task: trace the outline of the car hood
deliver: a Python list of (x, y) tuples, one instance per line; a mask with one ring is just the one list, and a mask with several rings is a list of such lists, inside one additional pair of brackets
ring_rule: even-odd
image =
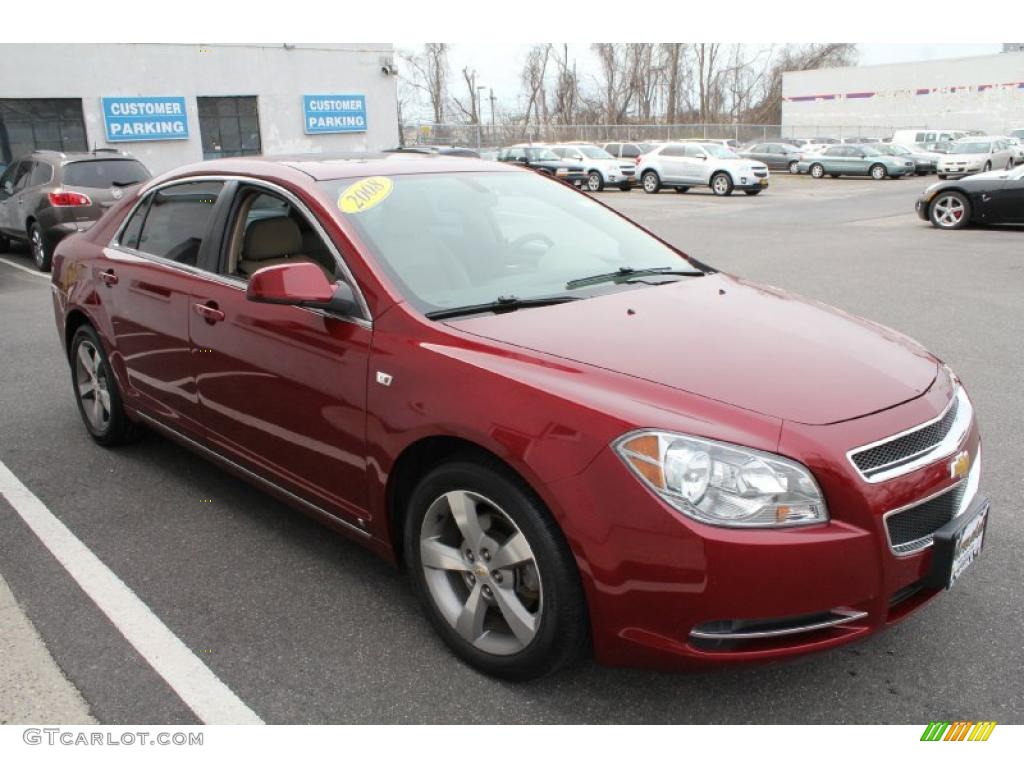
[(642, 287), (575, 302), (494, 315), (481, 315), (449, 321), (456, 328), (489, 339), (632, 376), (778, 418), (808, 424), (829, 424), (880, 411), (917, 397), (929, 389), (937, 374), (938, 362), (918, 344), (895, 331), (778, 289), (719, 274), (653, 287)]

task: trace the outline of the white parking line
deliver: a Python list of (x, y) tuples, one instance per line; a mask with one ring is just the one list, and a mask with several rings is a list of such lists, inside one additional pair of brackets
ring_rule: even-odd
[(73, 534), (4, 464), (0, 461), (0, 492), (78, 584), (139, 653), (170, 686), (202, 722), (209, 724), (263, 724), (261, 718), (245, 705), (149, 608), (132, 590)]
[(47, 273), (42, 273), (11, 261), (5, 258), (0, 258), (0, 262), (38, 278), (49, 280), (51, 276)]

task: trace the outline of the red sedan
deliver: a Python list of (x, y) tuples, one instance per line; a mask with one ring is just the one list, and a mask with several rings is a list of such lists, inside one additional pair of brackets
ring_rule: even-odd
[(590, 647), (602, 663), (688, 667), (780, 658), (854, 641), (899, 620), (954, 583), (981, 550), (989, 506), (979, 492), (980, 440), (971, 401), (951, 370), (906, 336), (815, 302), (715, 272), (583, 193), (525, 170), (470, 159), (394, 155), (357, 158), (236, 159), (192, 165), (154, 180), (120, 202), (93, 228), (60, 244), (54, 259), (52, 299), (84, 427), (104, 447), (125, 443), (143, 426), (171, 437), (406, 568), (432, 625), (457, 655), (489, 674), (523, 680), (562, 667)]

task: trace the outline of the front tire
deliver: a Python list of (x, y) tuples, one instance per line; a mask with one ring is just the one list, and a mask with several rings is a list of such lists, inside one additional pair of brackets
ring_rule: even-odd
[(969, 223), (971, 212), (969, 200), (962, 194), (958, 192), (940, 192), (932, 202), (929, 209), (929, 219), (936, 228), (951, 230), (963, 228)]
[(649, 194), (654, 194), (660, 191), (661, 187), (661, 183), (660, 178), (656, 172), (652, 170), (648, 170), (642, 174), (641, 180), (644, 191)]
[(793, 161), (789, 163), (788, 168), (789, 173), (795, 175), (799, 174), (798, 161)]
[(0, 253), (6, 253), (10, 252), (11, 246), (11, 242), (9, 238), (3, 235), (0, 235)]
[(718, 172), (711, 177), (710, 182), (710, 186), (714, 195), (719, 196), (727, 196), (731, 195), (734, 187), (731, 177), (726, 173), (722, 172)]
[(498, 462), (469, 456), (440, 465), (425, 476), (412, 492), (404, 524), (404, 553), (412, 583), (431, 624), (454, 653), (470, 665), (487, 674), (511, 680), (527, 680), (553, 672), (580, 657), (588, 638), (585, 600), (575, 562), (560, 530), (532, 489)]
[(869, 170), (871, 177), (876, 181), (885, 179), (887, 175), (886, 168), (880, 164), (874, 164)]
[(824, 177), (825, 173), (824, 167), (820, 163), (816, 163), (811, 165), (809, 171), (811, 176), (816, 179), (820, 179)]
[(52, 261), (52, 251), (48, 246), (42, 229), (38, 223), (33, 222), (29, 228), (29, 240), (33, 261), (40, 272), (50, 272)]
[(73, 336), (70, 353), (71, 375), (73, 390), (80, 413), (87, 430), (96, 443), (109, 447), (126, 443), (136, 435), (138, 430), (125, 413), (120, 392), (106, 353), (97, 333), (92, 326), (86, 324), (79, 327)]
[(987, 161), (983, 169), (983, 172), (988, 172), (992, 170), (992, 165), (991, 161)]
[(601, 192), (604, 188), (604, 180), (600, 173), (596, 171), (591, 171), (588, 175), (586, 186), (588, 191), (593, 192)]

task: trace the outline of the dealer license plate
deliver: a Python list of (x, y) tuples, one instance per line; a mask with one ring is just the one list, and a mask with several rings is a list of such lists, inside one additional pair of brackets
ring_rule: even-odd
[(933, 583), (937, 586), (943, 586), (947, 589), (952, 588), (979, 556), (983, 548), (990, 506), (987, 500), (980, 504), (972, 505), (972, 509), (937, 531), (934, 538), (935, 556), (933, 564)]

